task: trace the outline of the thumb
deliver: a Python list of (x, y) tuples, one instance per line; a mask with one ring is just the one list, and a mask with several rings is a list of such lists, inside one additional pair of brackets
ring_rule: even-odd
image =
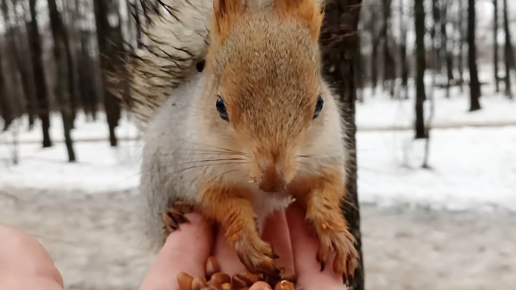
[(177, 275), (183, 271), (195, 277), (205, 275), (205, 264), (210, 254), (214, 238), (212, 232), (210, 223), (208, 222), (198, 214), (193, 213), (185, 215), (190, 222), (181, 224), (179, 229), (169, 235), (154, 264), (149, 271), (142, 284), (140, 290), (173, 290), (180, 289), (177, 280)]
[(318, 239), (313, 235), (311, 230), (307, 226), (305, 219), (305, 212), (296, 204), (294, 204), (287, 209), (287, 217), (292, 245), (295, 267), (298, 280), (298, 284), (306, 290), (315, 290), (319, 289), (332, 290), (344, 290), (346, 288), (341, 277), (340, 277), (333, 272), (332, 267), (327, 267), (322, 273), (320, 270), (320, 265), (315, 258), (320, 244)]

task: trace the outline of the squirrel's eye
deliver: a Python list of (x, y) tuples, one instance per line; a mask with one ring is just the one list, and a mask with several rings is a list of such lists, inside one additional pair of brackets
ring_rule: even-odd
[(317, 118), (320, 113), (321, 112), (323, 108), (324, 102), (322, 98), (323, 97), (319, 97), (317, 102), (314, 114), (314, 118)]
[(219, 114), (221, 118), (227, 121), (229, 121), (229, 120), (226, 109), (223, 99), (220, 97), (219, 96), (216, 103), (216, 107)]

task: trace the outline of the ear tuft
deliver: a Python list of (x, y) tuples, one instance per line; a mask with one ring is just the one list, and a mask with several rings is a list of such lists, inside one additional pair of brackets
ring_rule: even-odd
[(243, 13), (243, 9), (242, 0), (214, 0), (213, 5), (212, 34), (214, 39), (217, 43), (222, 44), (228, 35), (232, 27), (241, 15)]
[(310, 31), (311, 36), (316, 40), (319, 38), (320, 31), (324, 15), (324, 8), (320, 5), (318, 0), (275, 0), (275, 10), (280, 17), (289, 18), (293, 18), (301, 21), (306, 24)]

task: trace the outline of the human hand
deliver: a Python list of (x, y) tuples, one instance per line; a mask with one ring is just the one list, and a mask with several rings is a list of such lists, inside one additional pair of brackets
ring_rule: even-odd
[[(197, 214), (188, 214), (190, 223), (182, 224), (180, 230), (176, 231), (170, 235), (144, 280), (140, 290), (178, 290), (177, 274), (185, 272), (193, 276), (204, 276), (204, 269), (207, 258), (211, 255), (215, 256), (220, 263), (221, 271), (231, 275), (245, 271), (244, 267), (237, 257), (233, 248), (226, 243), (223, 234), (214, 237), (210, 225)], [(298, 284), (306, 290), (324, 289), (331, 290), (341, 290), (345, 289), (341, 279), (329, 267), (320, 273), (320, 265), (315, 258), (319, 243), (317, 239), (311, 235), (305, 223), (303, 210), (293, 207), (288, 209), (286, 214), (279, 213), (271, 217), (266, 223), (264, 230), (263, 238), (270, 243), (280, 257), (277, 261), (278, 266), (296, 272)], [(0, 226), (0, 289), (21, 290), (29, 289), (34, 290), (64, 290), (63, 279), (48, 253), (38, 241), (29, 235), (7, 227)]]
[[(182, 224), (179, 230), (174, 232), (169, 236), (156, 261), (149, 271), (142, 285), (140, 290), (174, 290), (179, 289), (176, 275), (184, 271), (192, 276), (205, 276), (205, 266), (207, 258), (212, 255), (216, 257), (219, 262), (222, 272), (232, 275), (246, 271), (233, 248), (225, 242), (223, 233), (219, 233), (217, 237), (214, 237), (210, 225), (197, 214), (186, 214), (191, 223)], [(272, 245), (275, 251), (280, 257), (276, 262), (278, 267), (283, 267), (297, 274), (297, 282), (305, 290), (325, 289), (330, 290), (342, 290), (347, 288), (343, 284), (342, 278), (335, 274), (329, 266), (321, 273), (320, 266), (315, 257), (319, 246), (319, 241), (312, 235), (306, 225), (303, 211), (294, 206), (288, 209), (286, 213), (277, 213), (267, 220), (264, 229), (263, 238)], [(256, 290), (252, 286), (250, 290)]]
[(62, 276), (55, 266), (49, 254), (37, 240), (29, 235), (8, 227), (0, 226), (0, 289), (19, 290), (23, 290), (27, 289), (34, 290), (62, 290), (64, 289)]

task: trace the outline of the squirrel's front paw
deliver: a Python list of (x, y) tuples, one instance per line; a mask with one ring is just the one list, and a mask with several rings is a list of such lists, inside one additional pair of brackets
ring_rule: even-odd
[(162, 220), (164, 224), (164, 242), (170, 234), (179, 228), (180, 224), (184, 223), (188, 223), (190, 221), (186, 218), (185, 214), (189, 213), (193, 211), (193, 206), (190, 205), (181, 201), (176, 201), (173, 206), (174, 207), (169, 208), (166, 212), (160, 214)]
[(280, 271), (274, 266), (274, 259), (278, 259), (278, 255), (274, 254), (271, 246), (256, 235), (256, 237), (245, 237), (239, 240), (235, 244), (235, 248), (239, 258), (249, 272), (256, 274), (265, 274), (273, 276), (280, 276)]
[(345, 283), (349, 283), (350, 279), (354, 273), (357, 261), (359, 256), (357, 251), (354, 246), (355, 240), (352, 234), (346, 230), (338, 232), (327, 230), (319, 230), (318, 234), (320, 242), (320, 247), (316, 257), (318, 262), (321, 264), (321, 271), (323, 271), (326, 265), (326, 262), (331, 258), (332, 254), (336, 254), (333, 261), (333, 269), (335, 273), (342, 276)]

